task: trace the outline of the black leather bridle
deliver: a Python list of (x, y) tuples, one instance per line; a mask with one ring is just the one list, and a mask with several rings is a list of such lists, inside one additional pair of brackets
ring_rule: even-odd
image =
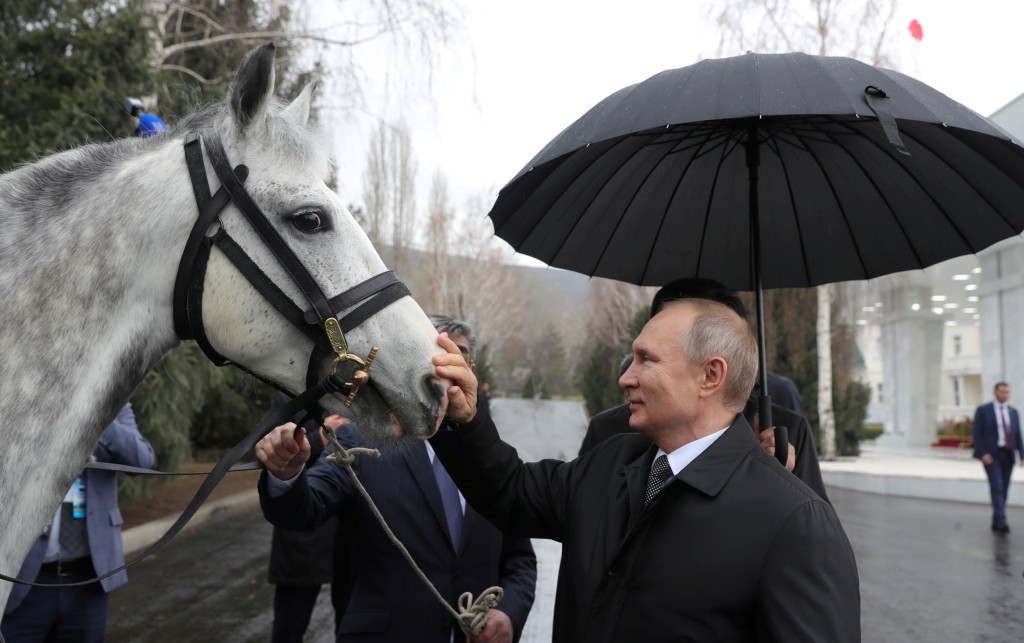
[[(349, 353), (345, 333), (350, 331), (387, 306), (411, 293), (392, 271), (381, 273), (330, 299), (283, 239), (243, 186), (248, 174), (248, 167), (240, 165), (232, 169), (220, 142), (216, 137), (188, 133), (184, 145), (185, 158), (199, 212), (178, 267), (173, 299), (175, 331), (180, 339), (194, 339), (206, 355), (218, 366), (230, 361), (218, 353), (209, 342), (202, 323), (202, 299), (207, 264), (212, 246), (216, 245), (241, 273), (274, 308), (312, 341), (314, 345), (307, 370), (306, 386), (311, 388), (320, 381), (318, 365), (333, 352), (335, 358), (330, 370), (332, 376), (341, 362), (351, 361), (357, 366), (351, 380), (343, 384), (348, 393), (345, 405), (350, 407), (360, 386), (369, 379), (368, 370), (378, 350), (375, 346), (365, 360)], [(232, 201), (244, 216), (307, 299), (311, 309), (303, 311), (274, 283), (229, 235), (222, 222), (214, 235), (206, 235), (220, 213)], [(222, 186), (211, 197), (203, 156), (203, 140), (208, 158)], [(282, 386), (240, 365), (234, 364), (278, 389), (285, 390)], [(337, 314), (352, 309), (339, 320)]]
[[(261, 294), (287, 319), (313, 341), (314, 347), (307, 372), (307, 389), (285, 405), (272, 412), (247, 436), (220, 459), (183, 512), (161, 538), (129, 562), (101, 576), (61, 586), (80, 586), (99, 581), (133, 565), (166, 545), (187, 523), (227, 472), (257, 468), (255, 464), (232, 468), (265, 435), (300, 412), (317, 408), (317, 401), (327, 394), (347, 393), (346, 406), (351, 405), (360, 386), (369, 380), (368, 370), (378, 349), (374, 346), (365, 360), (349, 353), (344, 333), (351, 330), (393, 302), (411, 293), (392, 271), (379, 274), (329, 299), (242, 186), (249, 172), (243, 164), (231, 169), (219, 140), (211, 136), (205, 138), (207, 155), (222, 185), (212, 196), (206, 177), (201, 138), (192, 132), (185, 137), (185, 158), (200, 214), (190, 233), (177, 273), (173, 297), (175, 330), (180, 339), (195, 339), (206, 355), (219, 366), (231, 363), (210, 345), (202, 324), (202, 298), (206, 266), (212, 246), (216, 245)], [(308, 300), (312, 308), (304, 312), (265, 274), (227, 233), (222, 221), (218, 231), (211, 236), (205, 235), (224, 208), (234, 202)], [(95, 463), (92, 468), (135, 473), (161, 474), (165, 473), (108, 463)], [(338, 364), (351, 360), (356, 366), (350, 382), (335, 374)], [(329, 374), (320, 380), (317, 365), (332, 352), (336, 355)], [(0, 580), (35, 587), (58, 586), (25, 581), (0, 572)], [(269, 384), (291, 394), (278, 384), (240, 365), (234, 364)], [(336, 314), (351, 308), (339, 321)]]

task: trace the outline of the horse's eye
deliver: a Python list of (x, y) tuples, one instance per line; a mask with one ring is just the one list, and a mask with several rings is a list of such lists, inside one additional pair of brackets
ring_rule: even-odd
[(307, 233), (314, 233), (326, 228), (327, 224), (326, 218), (320, 210), (305, 210), (297, 213), (291, 217), (291, 223), (300, 231)]

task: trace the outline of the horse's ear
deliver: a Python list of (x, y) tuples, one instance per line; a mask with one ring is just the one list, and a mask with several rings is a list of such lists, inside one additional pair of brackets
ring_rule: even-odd
[(243, 131), (247, 130), (253, 123), (264, 116), (270, 98), (273, 94), (275, 79), (274, 64), (275, 46), (271, 43), (254, 49), (248, 54), (238, 69), (230, 90), (230, 105), (236, 122)]
[(309, 118), (313, 95), (317, 88), (319, 82), (315, 81), (306, 85), (298, 97), (281, 112), (281, 117), (294, 123), (299, 126), (303, 126), (308, 122)]

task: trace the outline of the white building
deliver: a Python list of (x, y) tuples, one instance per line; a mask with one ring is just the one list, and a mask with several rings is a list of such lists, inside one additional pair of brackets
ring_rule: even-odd
[[(859, 328), (857, 343), (864, 363), (861, 379), (871, 387), (872, 395), (868, 421), (883, 422), (884, 432), (878, 442), (891, 446), (924, 446), (934, 442), (939, 423), (971, 417), (976, 406), (991, 399), (991, 392), (996, 382), (1005, 381), (1024, 400), (1024, 332), (1020, 331), (1024, 313), (1024, 240), (1020, 236), (998, 243), (976, 255), (957, 258), (923, 270), (901, 273), (847, 286), (852, 302), (849, 313)], [(1019, 140), (1024, 140), (1024, 94), (989, 117)]]

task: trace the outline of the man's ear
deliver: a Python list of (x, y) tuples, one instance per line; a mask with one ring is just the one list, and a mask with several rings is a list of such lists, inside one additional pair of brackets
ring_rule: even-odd
[(712, 357), (705, 362), (704, 366), (700, 392), (701, 397), (711, 397), (723, 387), (727, 376), (728, 368), (727, 364), (723, 358), (719, 357)]

